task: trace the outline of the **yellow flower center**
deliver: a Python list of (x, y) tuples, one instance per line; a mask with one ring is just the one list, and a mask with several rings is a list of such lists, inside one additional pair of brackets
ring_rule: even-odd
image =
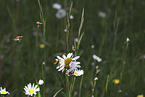
[(69, 65), (69, 63), (73, 60), (70, 58), (66, 58), (65, 61), (65, 65)]
[(34, 90), (30, 90), (29, 92), (30, 94), (34, 93)]
[(6, 94), (6, 91), (2, 91), (2, 94)]
[(78, 75), (78, 73), (76, 72), (74, 72), (74, 75)]
[(96, 60), (99, 58), (95, 57)]

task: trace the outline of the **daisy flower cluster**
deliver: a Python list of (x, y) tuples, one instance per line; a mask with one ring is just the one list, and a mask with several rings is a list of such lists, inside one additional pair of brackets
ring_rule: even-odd
[(57, 59), (54, 59), (57, 61), (53, 64), (57, 64), (56, 70), (57, 69), (59, 70), (57, 71), (62, 71), (64, 73), (68, 75), (71, 75), (80, 76), (84, 74), (84, 71), (79, 69), (82, 67), (78, 64), (80, 64), (80, 62), (75, 61), (81, 57), (79, 56), (74, 57), (73, 54), (74, 53), (68, 53), (66, 57), (66, 55), (61, 56), (63, 57), (57, 56)]

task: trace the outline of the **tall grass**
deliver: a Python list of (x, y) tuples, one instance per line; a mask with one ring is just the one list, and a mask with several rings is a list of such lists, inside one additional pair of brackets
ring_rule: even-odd
[[(68, 13), (66, 17), (58, 20), (55, 16), (57, 10), (52, 8), (52, 4), (57, 2), (55, 1), (43, 0), (36, 0), (32, 1), (28, 0), (1, 0), (0, 3), (1, 18), (0, 27), (1, 25), (0, 34), (0, 87), (6, 87), (11, 94), (4, 97), (26, 97), (23, 90), (24, 86), (30, 83), (36, 83), (36, 80), (43, 79), (46, 85), (40, 86), (41, 90), (41, 97), (92, 97), (93, 94), (96, 97), (135, 97), (140, 94), (144, 94), (144, 73), (145, 64), (144, 58), (145, 54), (144, 47), (145, 47), (144, 42), (145, 41), (144, 34), (144, 21), (145, 9), (144, 5), (145, 1), (143, 0), (138, 1), (132, 0), (124, 1), (126, 0), (121, 1), (109, 0), (111, 1), (102, 0), (88, 1), (84, 0), (74, 1), (64, 0), (66, 1), (57, 0), (62, 6)], [(61, 56), (61, 54), (72, 52), (76, 55), (81, 55), (80, 59), (82, 68), (85, 72), (83, 76), (74, 78), (70, 77), (66, 79), (65, 75), (62, 74), (56, 70), (56, 65), (53, 64), (57, 55)], [(92, 58), (93, 53), (102, 58), (102, 62), (98, 62)], [(23, 35), (21, 42), (13, 41), (13, 40), (18, 34)], [(105, 18), (98, 16), (99, 11), (105, 12), (106, 16)], [(113, 79), (119, 79), (120, 83), (117, 85), (113, 83)], [(43, 23), (38, 29), (36, 23), (38, 21)], [(78, 44), (74, 44), (74, 38), (78, 38), (79, 40)], [(96, 74), (96, 66), (100, 66), (99, 67), (100, 72)], [(45, 48), (40, 48), (40, 44), (45, 44)], [(70, 15), (74, 16), (73, 20), (68, 19)], [(71, 50), (72, 44), (76, 49), (76, 51)], [(131, 40), (127, 43), (126, 41), (127, 36)], [(68, 32), (63, 32), (66, 27)], [(93, 80), (96, 76), (99, 80)], [(95, 46), (94, 48), (91, 48), (91, 44)], [(91, 65), (93, 61), (95, 65)], [(45, 64), (41, 63), (45, 62)]]

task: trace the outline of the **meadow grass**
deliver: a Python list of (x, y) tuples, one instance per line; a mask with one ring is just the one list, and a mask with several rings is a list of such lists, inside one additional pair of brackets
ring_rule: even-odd
[[(142, 94), (144, 95), (145, 85), (144, 77), (145, 71), (144, 72), (145, 56), (144, 44), (145, 38), (144, 18), (145, 12), (145, 1), (143, 0), (138, 1), (134, 0), (124, 0), (120, 1), (112, 0), (107, 1), (105, 0), (80, 0), (76, 1), (70, 0), (37, 0), (0, 0), (0, 15), (1, 19), (0, 26), (0, 87), (5, 87), (11, 94), (4, 97), (27, 97), (24, 93), (24, 87), (29, 83), (36, 83), (40, 79), (44, 79), (44, 84), (40, 88), (41, 97), (94, 97), (117, 97), (135, 97)], [(69, 76), (65, 75), (61, 72), (58, 72), (54, 63), (57, 55), (61, 56), (65, 53), (67, 54), (73, 52), (75, 56), (79, 55), (81, 57), (78, 59), (81, 63), (81, 67), (84, 71), (84, 75), (79, 77)], [(57, 10), (52, 8), (53, 3), (58, 3), (63, 6), (61, 7), (67, 11), (67, 15), (61, 19), (56, 18), (55, 13), (56, 15)], [(93, 59), (93, 54), (98, 55), (102, 60), (100, 63)], [(12, 40), (18, 35), (24, 35), (20, 42)], [(100, 17), (98, 12), (103, 12), (107, 15), (104, 17)], [(38, 29), (36, 23), (38, 21), (43, 23)], [(119, 79), (120, 83), (116, 84), (112, 81), (115, 79)], [(74, 39), (77, 38), (82, 40), (75, 44)], [(99, 66), (100, 72), (96, 74), (97, 70), (95, 66)], [(70, 14), (74, 16), (74, 19), (69, 19)], [(44, 44), (45, 48), (40, 48), (40, 44)], [(73, 45), (77, 51), (71, 50)], [(125, 41), (128, 37), (130, 41)], [(67, 28), (67, 32), (63, 31)], [(94, 48), (90, 47), (94, 44)], [(97, 76), (98, 80), (94, 80)], [(93, 61), (93, 65), (91, 65)]]

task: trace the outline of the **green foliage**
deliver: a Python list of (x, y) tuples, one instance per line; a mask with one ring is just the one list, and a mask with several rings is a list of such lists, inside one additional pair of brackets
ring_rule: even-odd
[[(40, 0), (41, 5), (43, 10), (43, 17), (40, 17), (40, 8), (37, 0), (0, 0), (0, 21), (0, 68), (0, 87), (6, 87), (10, 94), (10, 95), (4, 97), (26, 97), (23, 90), (24, 86), (30, 83), (35, 83), (36, 79), (45, 79), (45, 86), (40, 87), (41, 89), (41, 97), (51, 97), (56, 94), (58, 95), (55, 97), (65, 97), (65, 87), (63, 81), (65, 82), (65, 76), (56, 70), (55, 59), (57, 55), (63, 55), (64, 53), (73, 52), (71, 48), (74, 43), (74, 38), (78, 38), (78, 34), (81, 21), (82, 13), (84, 7), (84, 22), (80, 32), (82, 36), (77, 54), (81, 56), (79, 60), (84, 71), (83, 80), (82, 77), (76, 77), (73, 91), (71, 91), (72, 97), (79, 97), (80, 94), (83, 97), (92, 97), (92, 88), (94, 88), (94, 93), (95, 97), (135, 97), (139, 94), (144, 94), (145, 86), (144, 76), (145, 72), (144, 70), (145, 66), (145, 49), (144, 51), (145, 45), (144, 43), (145, 39), (145, 30), (144, 25), (145, 17), (145, 1), (143, 0), (100, 0)], [(63, 31), (68, 23), (67, 17), (60, 19), (56, 18), (55, 13), (56, 15), (57, 10), (52, 8), (52, 4), (57, 2), (57, 3), (61, 4), (63, 8), (69, 12), (69, 9), (72, 2), (73, 1), (71, 13), (75, 18), (69, 21), (70, 24), (69, 29), (69, 36), (67, 43), (66, 41), (67, 33)], [(92, 57), (93, 54), (95, 54), (102, 58), (102, 62), (98, 63), (96, 60), (94, 65), (90, 65), (94, 61)], [(95, 71), (96, 66), (99, 66), (100, 71), (97, 75), (98, 79), (95, 84), (95, 87), (92, 87), (92, 85), (96, 76)], [(12, 40), (18, 35), (23, 35), (21, 42), (16, 41)], [(102, 18), (97, 14), (101, 11), (106, 13), (106, 17)], [(42, 24), (38, 29), (36, 23), (38, 21), (46, 23), (46, 27)], [(119, 85), (115, 85), (112, 80), (117, 78), (121, 80), (120, 81)], [(45, 44), (45, 48), (40, 48), (40, 44)], [(127, 44), (126, 40), (127, 36), (130, 40)], [(91, 48), (91, 44), (95, 46), (95, 48)], [(45, 65), (41, 64), (45, 60)], [(106, 82), (107, 84), (107, 93), (106, 90)], [(122, 90), (122, 93), (117, 91)], [(44, 28), (46, 31), (44, 34)], [(45, 33), (45, 39), (43, 38)], [(79, 88), (81, 83), (81, 89)], [(58, 94), (56, 93), (61, 90)], [(85, 33), (82, 35), (83, 31)], [(45, 73), (45, 76), (42, 74)], [(109, 78), (107, 79), (108, 74)]]

